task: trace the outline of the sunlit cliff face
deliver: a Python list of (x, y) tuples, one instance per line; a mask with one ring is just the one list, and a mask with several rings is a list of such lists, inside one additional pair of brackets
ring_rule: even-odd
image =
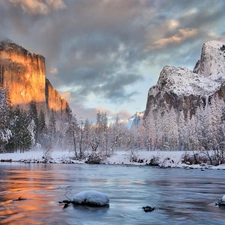
[(4, 43), (0, 42), (0, 86), (7, 87), (12, 105), (14, 106), (18, 105), (23, 108), (27, 109), (31, 101), (36, 102), (38, 111), (43, 110), (48, 118), (50, 110), (54, 110), (56, 115), (56, 120), (60, 118), (61, 120), (66, 121), (70, 118), (71, 111), (68, 104), (60, 95), (46, 78), (45, 71), (45, 59), (43, 56), (30, 52), (23, 48), (13, 43)]
[(67, 106), (66, 105), (67, 102), (66, 102), (54, 88), (48, 80), (46, 80), (46, 88), (47, 102), (49, 109), (57, 111), (65, 110)]
[(45, 59), (41, 55), (33, 54), (19, 47), (15, 48), (9, 47), (0, 51), (0, 57), (2, 62), (4, 62), (4, 67), (3, 71), (4, 75), (4, 86), (8, 88), (10, 95), (11, 101), (13, 105), (18, 105), (27, 104), (32, 101), (39, 102), (45, 102)]

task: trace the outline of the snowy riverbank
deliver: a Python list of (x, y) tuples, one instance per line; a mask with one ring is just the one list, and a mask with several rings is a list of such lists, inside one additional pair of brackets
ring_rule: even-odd
[[(184, 151), (136, 151), (132, 156), (131, 151), (116, 151), (116, 152), (102, 161), (102, 164), (125, 165), (131, 165), (142, 166), (147, 165), (152, 166), (156, 165), (163, 168), (175, 168), (198, 169), (225, 169), (225, 164), (217, 166), (213, 166), (205, 164), (190, 165), (183, 162), (183, 160), (185, 153)], [(52, 151), (50, 156), (48, 160), (42, 157), (44, 156), (43, 151), (37, 151), (32, 150), (34, 151), (30, 151), (22, 153), (8, 153), (0, 154), (0, 163), (8, 162), (12, 162), (35, 163), (41, 163), (45, 162), (50, 163), (85, 163), (86, 160), (74, 160), (74, 153), (66, 151)], [(188, 152), (188, 154), (192, 155), (192, 152)]]

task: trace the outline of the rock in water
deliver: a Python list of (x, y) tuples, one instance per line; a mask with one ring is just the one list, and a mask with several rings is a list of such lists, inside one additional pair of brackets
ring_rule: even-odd
[(91, 190), (89, 191), (84, 191), (77, 194), (73, 197), (73, 203), (76, 204), (84, 205), (97, 206), (104, 206), (109, 204), (109, 197), (105, 194), (101, 192)]
[(225, 208), (225, 195), (223, 195), (221, 199), (215, 204), (219, 206), (224, 206)]
[(155, 207), (148, 206), (144, 206), (143, 209), (145, 212), (151, 212), (155, 210)]

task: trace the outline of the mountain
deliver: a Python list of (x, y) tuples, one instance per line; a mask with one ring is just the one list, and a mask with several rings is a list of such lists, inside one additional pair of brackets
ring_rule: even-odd
[(55, 113), (55, 116), (58, 128), (60, 124), (66, 123), (70, 119), (71, 115), (71, 110), (68, 103), (64, 100), (46, 77), (45, 62), (45, 58), (39, 54), (31, 52), (20, 46), (10, 41), (2, 41), (0, 44), (0, 86), (7, 88), (9, 93), (10, 99), (13, 106), (18, 106), (23, 109), (27, 110), (31, 101), (35, 101), (38, 111), (43, 110), (46, 116), (47, 122), (52, 109)]
[(136, 112), (135, 114), (127, 119), (126, 122), (122, 122), (130, 129), (132, 127), (133, 127), (137, 128), (138, 126), (141, 122), (143, 118), (144, 114), (144, 112)]
[(203, 44), (201, 58), (196, 64), (193, 71), (184, 68), (169, 66), (165, 66), (161, 72), (157, 84), (149, 89), (147, 103), (144, 118), (144, 123), (147, 130), (149, 139), (153, 148), (192, 149), (205, 149), (214, 148), (224, 139), (223, 122), (222, 118), (224, 113), (225, 101), (225, 43), (217, 41), (210, 41)]

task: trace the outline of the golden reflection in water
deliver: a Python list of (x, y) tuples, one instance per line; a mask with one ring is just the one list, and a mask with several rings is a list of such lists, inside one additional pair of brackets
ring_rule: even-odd
[[(4, 184), (5, 190), (0, 193), (0, 197), (2, 196), (7, 201), (0, 202), (0, 224), (14, 225), (21, 224), (46, 224), (42, 222), (43, 216), (50, 211), (53, 212), (49, 207), (49, 203), (53, 206), (57, 206), (58, 199), (51, 200), (51, 193), (46, 193), (52, 191), (57, 190), (58, 187), (50, 186), (48, 183), (52, 181), (49, 179), (48, 173), (35, 170), (35, 171), (10, 171), (4, 171), (8, 174), (7, 178), (7, 182)], [(55, 180), (64, 178), (63, 174), (59, 175), (51, 174), (51, 178)], [(23, 200), (19, 200), (20, 197)]]

